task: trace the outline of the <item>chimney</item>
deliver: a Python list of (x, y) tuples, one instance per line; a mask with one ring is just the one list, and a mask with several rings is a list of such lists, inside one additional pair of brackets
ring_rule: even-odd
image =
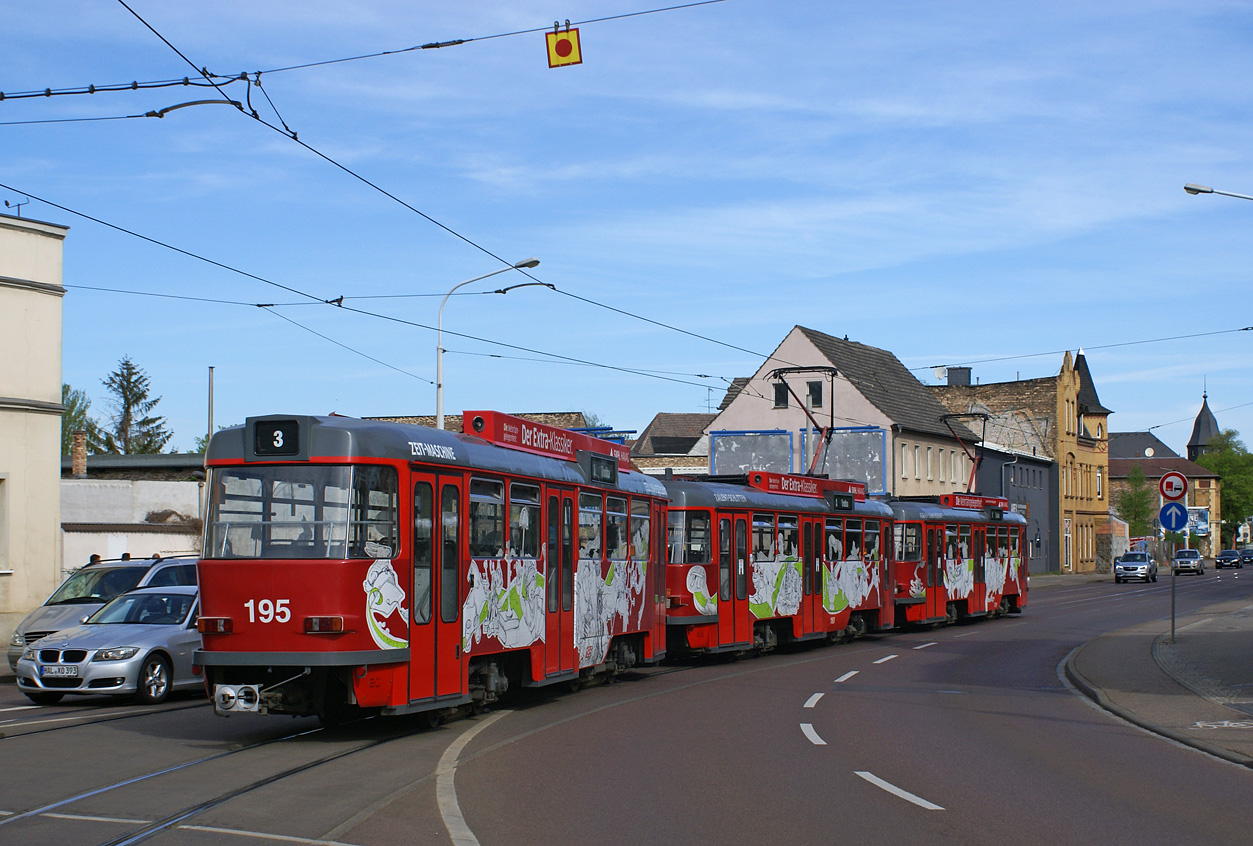
[(77, 430), (72, 435), (71, 463), (72, 477), (76, 479), (87, 479), (86, 460), (86, 433), (82, 430)]
[(971, 367), (947, 367), (947, 385), (951, 387), (970, 387)]

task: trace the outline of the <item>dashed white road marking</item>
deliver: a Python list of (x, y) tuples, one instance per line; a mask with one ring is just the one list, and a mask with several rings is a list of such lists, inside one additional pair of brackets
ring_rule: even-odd
[(810, 723), (801, 723), (800, 726), (802, 731), (812, 744), (819, 746), (827, 745), (825, 741), (818, 735)]
[(927, 810), (944, 810), (944, 808), (906, 791), (882, 779), (867, 771), (855, 771), (856, 775), (888, 792)]
[(130, 819), (88, 815), (57, 813), (50, 812), (39, 815), (41, 816), (60, 819), (82, 821), (126, 824), (134, 825), (146, 825), (151, 823), (151, 820)]
[(954, 634), (954, 638), (959, 638), (974, 635), (980, 633), (977, 631), (972, 631), (964, 633), (955, 635)]
[(480, 722), (453, 741), (442, 755), (437, 766), (438, 777), (436, 787), (436, 795), (439, 811), (454, 846), (479, 846), (479, 842), (466, 823), (460, 809), (456, 794), (454, 779), (458, 757), (462, 749), (479, 733), (510, 712), (506, 711), (498, 711)]
[(813, 708), (824, 695), (825, 694), (820, 692), (818, 693), (814, 693), (804, 704), (803, 708)]
[(899, 656), (895, 654), (891, 654), (884, 657), (873, 662), (876, 665), (885, 663), (898, 657)]
[(913, 647), (913, 649), (918, 650), (928, 648), (932, 646), (937, 645), (937, 642), (929, 642)]
[(2, 708), (0, 708), (0, 712), (19, 711), (39, 708), (41, 706), (33, 705), (25, 705), (23, 706), (17, 706)]
[(178, 829), (218, 834), (226, 834), (258, 839), (303, 844), (317, 844), (317, 846), (353, 846), (353, 845), (334, 840), (316, 839), (243, 830), (197, 825), (179, 825)]
[(854, 670), (846, 673), (840, 677), (834, 680), (835, 683), (842, 683), (850, 679), (854, 676), (858, 674), (859, 671)]

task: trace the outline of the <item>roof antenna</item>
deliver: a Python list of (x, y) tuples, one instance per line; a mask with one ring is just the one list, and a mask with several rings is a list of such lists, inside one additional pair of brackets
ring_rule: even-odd
[(5, 204), (6, 208), (11, 208), (15, 209), (16, 216), (20, 218), (21, 216), (21, 207), (30, 203), (30, 199), (28, 196), (25, 202), (12, 203), (6, 199)]

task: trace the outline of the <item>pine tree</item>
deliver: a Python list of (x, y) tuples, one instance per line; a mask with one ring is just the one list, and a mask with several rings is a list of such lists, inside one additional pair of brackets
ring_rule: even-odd
[(166, 418), (152, 414), (161, 397), (150, 398), (150, 382), (145, 372), (125, 356), (120, 362), (118, 368), (102, 381), (112, 397), (109, 403), (111, 411), (110, 426), (104, 433), (103, 444), (105, 452), (113, 454), (158, 454), (174, 434), (166, 429)]

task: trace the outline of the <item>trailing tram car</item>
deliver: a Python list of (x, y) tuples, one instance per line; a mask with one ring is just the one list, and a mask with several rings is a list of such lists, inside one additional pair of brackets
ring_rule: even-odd
[(666, 491), (660, 482), (630, 469), (626, 447), (495, 412), (465, 412), (466, 435), (411, 425), (330, 416), (265, 416), (213, 435), (206, 455), (209, 501), (200, 571), (202, 648), (195, 656), (218, 713), (259, 712), (317, 716), (332, 723), (354, 705), (393, 714), (426, 711), (433, 718), (492, 702), (510, 687), (565, 683), (661, 660), (665, 654), (665, 566)]
[(1026, 603), (1028, 580), (1024, 551), (1026, 519), (1011, 510), (1007, 499), (964, 494), (949, 494), (934, 498), (892, 500), (893, 523), (893, 570), (892, 587), (898, 622), (921, 623), (956, 622), (960, 620), (1019, 612)]
[(752, 470), (746, 476), (694, 481), (670, 477), (663, 480), (670, 501), (667, 537), (667, 641), (672, 652), (723, 652), (766, 651), (781, 643), (855, 636), (893, 626), (887, 550), (892, 535), (892, 510), (884, 503), (867, 500), (864, 484)]

